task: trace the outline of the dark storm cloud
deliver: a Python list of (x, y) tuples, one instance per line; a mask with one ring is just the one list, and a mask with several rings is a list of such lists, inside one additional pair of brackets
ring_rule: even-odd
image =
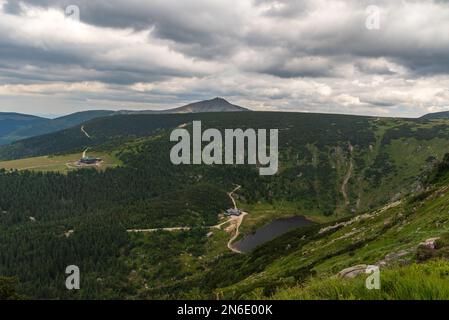
[[(155, 68), (150, 70), (142, 70), (137, 64), (134, 68), (130, 66), (126, 68), (122, 67), (112, 66), (100, 62), (95, 64), (84, 58), (78, 54), (70, 52), (58, 52), (45, 50), (37, 48), (1, 44), (0, 56), (0, 65), (3, 69), (2, 74), (2, 78), (8, 78), (10, 82), (47, 81), (64, 81), (68, 82), (87, 81), (97, 81), (114, 84), (131, 84), (144, 81), (159, 81), (174, 76), (183, 76), (182, 70), (178, 72)], [(24, 68), (24, 61), (30, 63), (35, 67), (30, 70)], [(37, 67), (39, 72), (35, 72)]]
[[(418, 103), (421, 108), (439, 108), (443, 106), (446, 95), (437, 90), (449, 73), (449, 39), (445, 32), (449, 27), (449, 1), (368, 1), (306, 0), (302, 1), (246, 0), (231, 2), (224, 0), (153, 0), (149, 1), (129, 0), (42, 0), (0, 1), (3, 5), (3, 18), (0, 22), (0, 84), (41, 84), (57, 82), (65, 90), (63, 83), (97, 82), (111, 87), (114, 92), (89, 94), (85, 97), (105, 98), (143, 103), (146, 97), (156, 104), (164, 100), (179, 101), (214, 95), (232, 96), (247, 103), (260, 98), (260, 105), (268, 106), (273, 100), (277, 108), (291, 109), (296, 103), (324, 110), (339, 108), (343, 112), (354, 109), (367, 114), (370, 104), (376, 112), (388, 112), (394, 105), (411, 106)], [(80, 9), (81, 27), (71, 30), (68, 23), (60, 21), (62, 12), (68, 5), (77, 5)], [(365, 26), (369, 4), (379, 7), (380, 30), (370, 30)], [(434, 86), (435, 90), (419, 90), (412, 86)], [(50, 90), (45, 85), (32, 90)], [(27, 88), (15, 87), (17, 93)], [(0, 87), (0, 94), (8, 90)]]
[[(275, 27), (291, 20), (299, 22), (304, 21), (305, 27), (298, 24), (298, 30), (259, 30), (256, 25), (243, 32), (247, 25), (237, 11), (225, 1), (167, 1), (155, 0), (151, 1), (87, 0), (27, 0), (20, 2), (43, 7), (53, 7), (63, 9), (69, 5), (76, 5), (80, 7), (82, 21), (92, 25), (117, 28), (132, 28), (139, 30), (153, 28), (153, 34), (159, 38), (172, 41), (171, 45), (174, 49), (187, 55), (211, 60), (218, 59), (227, 59), (243, 46), (280, 47), (288, 50), (288, 56), (282, 56), (269, 67), (264, 67), (259, 71), (282, 77), (309, 76), (332, 76), (332, 72), (324, 70), (303, 71), (285, 70), (283, 60), (306, 55), (318, 55), (332, 57), (347, 55), (356, 57), (388, 57), (405, 66), (418, 74), (447, 73), (449, 66), (448, 58), (449, 50), (448, 45), (441, 48), (430, 43), (420, 44), (413, 35), (416, 31), (413, 26), (391, 31), (398, 22), (386, 20), (389, 16), (392, 20), (401, 19), (400, 13), (383, 16), (383, 25), (379, 31), (370, 31), (364, 27), (366, 6), (374, 3), (382, 9), (391, 6), (385, 1), (350, 1), (345, 8), (339, 8), (343, 13), (352, 10), (351, 15), (345, 22), (329, 29), (326, 25), (326, 17), (331, 17), (332, 5), (325, 6), (326, 2), (300, 1), (283, 1), (257, 0), (253, 2), (255, 8), (264, 8), (260, 14), (272, 22)], [(8, 1), (6, 6), (7, 12), (19, 14), (20, 7), (17, 1)], [(312, 15), (316, 25), (306, 25)], [(435, 1), (437, 5), (446, 6), (447, 2)]]
[[(198, 0), (192, 1), (163, 1), (159, 0), (147, 1), (98, 0), (94, 1), (86, 0), (25, 0), (21, 3), (47, 8), (51, 7), (63, 10), (70, 5), (75, 5), (79, 7), (81, 21), (96, 26), (118, 28), (132, 28), (136, 30), (142, 30), (150, 28), (154, 28), (154, 34), (161, 38), (173, 41), (176, 47), (192, 55), (210, 58), (232, 52), (239, 29), (239, 17), (234, 15), (234, 10), (225, 2), (208, 2)], [(21, 12), (19, 3), (15, 1), (9, 1), (6, 6), (6, 12), (17, 14)]]

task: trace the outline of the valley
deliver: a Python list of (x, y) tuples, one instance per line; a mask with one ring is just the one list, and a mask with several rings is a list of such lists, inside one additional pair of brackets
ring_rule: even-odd
[[(333, 292), (341, 290), (343, 298), (350, 298), (345, 288), (361, 286), (360, 279), (340, 279), (333, 277), (346, 268), (362, 264), (378, 264), (392, 275), (403, 267), (407, 275), (439, 262), (444, 271), (446, 261), (434, 262), (433, 257), (441, 259), (446, 256), (447, 210), (448, 163), (445, 155), (449, 147), (449, 121), (444, 119), (428, 120), (384, 118), (338, 115), (266, 112), (229, 112), (212, 114), (126, 114), (97, 118), (64, 130), (15, 142), (0, 148), (0, 271), (0, 275), (18, 278), (18, 292), (30, 298), (105, 299), (113, 298), (134, 299), (237, 299), (333, 297)], [(272, 176), (260, 176), (256, 165), (172, 165), (169, 152), (175, 143), (169, 140), (171, 130), (181, 126), (189, 130), (194, 120), (201, 120), (205, 129), (262, 128), (279, 130), (279, 172)], [(83, 288), (77, 292), (68, 292), (62, 286), (65, 266), (74, 263), (83, 271)], [(239, 244), (268, 228), (271, 234), (284, 221), (292, 227), (262, 242), (243, 248)], [(104, 159), (100, 170), (89, 168), (68, 168), (68, 163), (78, 160), (87, 149), (87, 155)], [(420, 244), (431, 238), (443, 239), (438, 250), (425, 251)], [(242, 210), (240, 215), (228, 218), (223, 214), (230, 208)], [(358, 298), (381, 297), (385, 292), (373, 297), (355, 289)], [(294, 222), (301, 217), (312, 223), (303, 224)]]

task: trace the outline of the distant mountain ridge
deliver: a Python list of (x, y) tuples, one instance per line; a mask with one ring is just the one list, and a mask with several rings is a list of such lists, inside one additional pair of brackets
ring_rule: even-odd
[(94, 110), (74, 113), (69, 115), (53, 119), (44, 118), (30, 115), (11, 113), (0, 113), (0, 145), (6, 144), (31, 137), (59, 131), (93, 119), (114, 114), (114, 111), (102, 110)]
[(5, 141), (4, 137), (9, 135), (13, 132), (21, 128), (28, 126), (38, 125), (47, 121), (48, 119), (43, 118), (35, 116), (10, 112), (5, 113), (0, 113), (0, 144), (7, 142), (7, 138)]
[(206, 100), (188, 104), (184, 106), (172, 109), (160, 110), (150, 110), (136, 111), (122, 110), (115, 113), (119, 114), (168, 114), (191, 113), (196, 113), (219, 112), (247, 112), (251, 110), (245, 108), (237, 105), (232, 104), (226, 100), (222, 98), (217, 97), (210, 100)]
[(203, 101), (192, 103), (182, 107), (169, 110), (167, 110), (167, 113), (193, 113), (216, 112), (245, 112), (250, 110), (230, 103), (226, 100), (218, 97), (217, 98), (210, 100)]
[(423, 116), (419, 118), (425, 120), (443, 119), (449, 119), (449, 111), (441, 111), (443, 112), (439, 112), (426, 114)]
[(78, 112), (57, 118), (53, 119), (49, 119), (30, 115), (15, 113), (0, 113), (0, 145), (7, 144), (16, 141), (36, 136), (47, 134), (66, 129), (96, 118), (125, 114), (169, 114), (219, 112), (242, 112), (251, 110), (229, 103), (226, 99), (218, 98), (192, 103), (178, 108), (163, 110), (145, 110), (141, 111), (125, 110), (118, 111), (106, 110), (95, 110)]

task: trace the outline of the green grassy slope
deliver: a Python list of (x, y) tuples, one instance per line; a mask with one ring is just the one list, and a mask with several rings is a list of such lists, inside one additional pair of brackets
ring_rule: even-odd
[(361, 275), (354, 279), (343, 279), (335, 277), (324, 279), (314, 279), (309, 281), (304, 285), (281, 290), (273, 295), (271, 299), (290, 300), (288, 299), (299, 300), (370, 300), (449, 300), (449, 262), (446, 260), (432, 261), (421, 264), (416, 264), (388, 269), (381, 273), (381, 290), (368, 290), (365, 285), (367, 275)]

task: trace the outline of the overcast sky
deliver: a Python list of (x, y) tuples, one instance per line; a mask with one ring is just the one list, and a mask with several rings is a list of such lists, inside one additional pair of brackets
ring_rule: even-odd
[[(271, 110), (344, 113), (389, 116), (415, 116), (449, 109), (449, 1), (439, 0), (375, 1), (356, 0), (352, 1), (320, 0), (288, 1), (256, 0), (59, 0), (0, 0), (0, 111), (61, 115), (86, 109), (160, 109), (176, 107), (190, 102), (221, 96), (236, 104), (256, 110)], [(79, 7), (79, 22), (76, 10), (69, 17), (65, 10), (71, 5)]]

